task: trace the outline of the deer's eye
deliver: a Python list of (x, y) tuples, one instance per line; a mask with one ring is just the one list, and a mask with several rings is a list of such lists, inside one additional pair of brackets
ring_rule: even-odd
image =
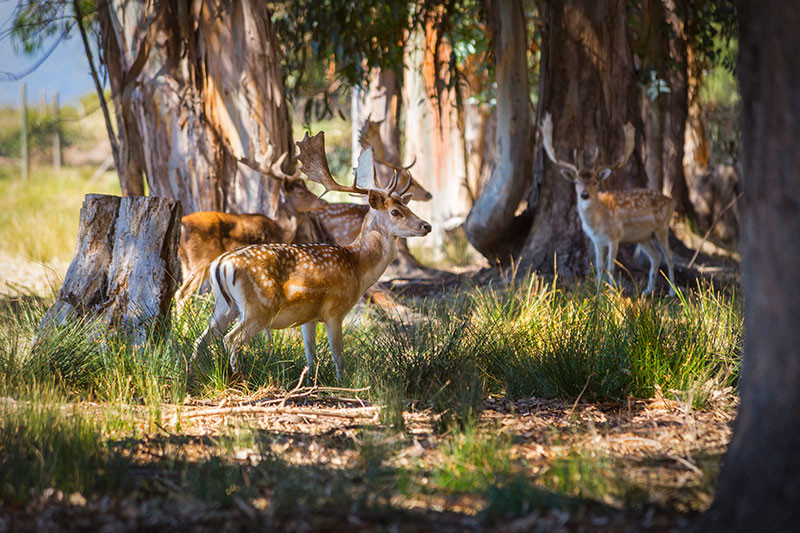
[(397, 209), (393, 209), (391, 212), (391, 216), (395, 217), (399, 217), (401, 214), (399, 210)]

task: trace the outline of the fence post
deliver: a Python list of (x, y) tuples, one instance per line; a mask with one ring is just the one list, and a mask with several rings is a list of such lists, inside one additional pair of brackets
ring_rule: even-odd
[(53, 98), (53, 109), (55, 129), (53, 136), (53, 166), (55, 170), (61, 170), (61, 165), (62, 154), (61, 151), (61, 132), (60, 111), (59, 96), (58, 91), (56, 91)]
[(23, 81), (21, 84), (21, 103), (20, 108), (21, 130), (21, 168), (23, 180), (27, 180), (29, 173), (29, 161), (28, 140), (27, 117), (26, 85)]

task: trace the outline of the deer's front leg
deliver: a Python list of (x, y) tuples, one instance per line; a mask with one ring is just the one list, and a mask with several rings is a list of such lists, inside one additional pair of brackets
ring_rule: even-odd
[(309, 370), (308, 374), (310, 375), (314, 369), (315, 359), (316, 328), (316, 322), (309, 322), (301, 325), (301, 329), (303, 337), (305, 356), (307, 361), (307, 365)]
[(343, 362), (342, 327), (342, 318), (331, 318), (326, 323), (327, 336), (332, 353), (336, 369), (337, 380), (341, 380), (341, 373), (343, 369)]
[(598, 289), (602, 282), (603, 269), (604, 261), (604, 252), (602, 243), (598, 240), (593, 240), (594, 247), (595, 251), (595, 259), (594, 264), (596, 276), (596, 282)]
[(611, 241), (609, 244), (608, 256), (607, 265), (607, 269), (609, 280), (612, 285), (615, 285), (616, 283), (614, 276), (615, 266), (615, 261), (618, 251), (619, 241)]

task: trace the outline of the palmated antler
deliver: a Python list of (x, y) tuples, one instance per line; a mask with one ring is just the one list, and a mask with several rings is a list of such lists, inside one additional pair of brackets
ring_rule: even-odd
[[(620, 168), (626, 163), (633, 151), (635, 146), (635, 127), (629, 122), (623, 126), (625, 141), (624, 152), (621, 158), (613, 165), (602, 165), (598, 167), (598, 174), (604, 171), (611, 171)], [(610, 175), (610, 172), (605, 173)]]
[(550, 113), (546, 113), (541, 125), (540, 126), (540, 130), (542, 134), (543, 145), (548, 158), (555, 164), (576, 174), (578, 174), (578, 168), (573, 164), (560, 160), (556, 157), (552, 142), (552, 121)]
[(359, 140), (362, 148), (372, 147), (374, 151), (374, 158), (376, 162), (384, 165), (396, 171), (408, 171), (416, 162), (416, 156), (413, 162), (406, 166), (400, 166), (390, 162), (385, 159), (385, 149), (380, 134), (379, 127), (383, 120), (379, 121), (374, 121), (370, 120), (371, 114), (367, 118), (359, 134)]
[(275, 149), (272, 143), (268, 143), (267, 151), (258, 163), (251, 158), (238, 157), (237, 161), (264, 175), (280, 181), (287, 180), (299, 179), (299, 169), (297, 169), (293, 175), (287, 174), (282, 170), (282, 166), (289, 153), (285, 152), (273, 162)]
[(360, 186), (359, 177), (357, 174), (355, 185), (347, 186), (337, 183), (331, 175), (325, 151), (324, 136), (324, 132), (320, 132), (313, 137), (309, 137), (307, 131), (302, 141), (297, 142), (300, 152), (297, 159), (302, 163), (301, 171), (307, 175), (309, 179), (322, 185), (325, 189), (324, 194), (330, 191), (337, 191), (360, 195), (368, 195), (368, 189)]

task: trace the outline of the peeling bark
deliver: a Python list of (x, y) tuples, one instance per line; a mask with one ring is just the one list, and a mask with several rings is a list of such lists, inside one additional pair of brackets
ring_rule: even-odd
[[(440, 249), (444, 238), (444, 228), (456, 221), (460, 224), (471, 206), (466, 183), (465, 148), (464, 139), (460, 129), (455, 90), (446, 88), (436, 95), (435, 90), (436, 67), (437, 63), (434, 59), (436, 35), (433, 25), (430, 21), (424, 31), (414, 31), (407, 42), (404, 78), (405, 141), (405, 156), (407, 160), (418, 158), (413, 170), (414, 177), (433, 195), (433, 201), (415, 204), (414, 211), (431, 223), (434, 229), (426, 241), (432, 244), (435, 249)], [(445, 57), (449, 56), (449, 51), (444, 44), (438, 53)]]
[(129, 176), (144, 173), (151, 195), (174, 198), (181, 201), (187, 213), (202, 210), (238, 212), (261, 212), (274, 218), (281, 202), (277, 182), (238, 162), (237, 158), (261, 161), (270, 144), (274, 145), (276, 157), (291, 147), (291, 128), (278, 56), (279, 52), (267, 5), (253, 0), (237, 2), (210, 0), (147, 3), (121, 0), (110, 0), (99, 11), (104, 57), (108, 68), (118, 123), (123, 174)]

